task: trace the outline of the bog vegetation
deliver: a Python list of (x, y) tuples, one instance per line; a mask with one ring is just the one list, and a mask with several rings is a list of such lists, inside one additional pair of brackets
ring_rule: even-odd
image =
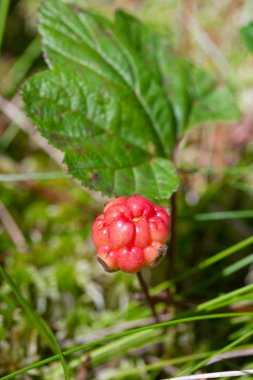
[[(208, 2), (119, 1), (122, 10), (116, 10), (118, 1), (85, 3), (78, 1), (44, 0), (38, 9), (37, 1), (26, 0), (14, 1), (2, 0), (0, 4), (0, 92), (0, 195), (0, 311), (0, 379), (55, 379), (163, 379), (199, 373), (216, 373), (217, 377), (231, 376), (233, 370), (246, 379), (252, 375), (253, 271), (252, 197), (253, 117), (252, 111), (253, 23), (249, 23), (250, 1), (236, 5), (231, 1), (216, 6)], [(96, 252), (91, 240), (91, 225), (109, 198), (139, 194), (171, 210), (172, 228), (167, 257), (156, 267), (143, 269), (140, 285), (134, 275), (121, 272), (104, 273), (96, 260)], [(216, 28), (215, 20), (222, 20), (222, 28)], [(235, 19), (236, 26), (231, 32), (231, 24)]]

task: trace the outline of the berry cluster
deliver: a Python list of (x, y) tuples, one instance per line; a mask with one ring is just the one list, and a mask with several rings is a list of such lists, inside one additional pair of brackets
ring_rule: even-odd
[(92, 231), (92, 236), (94, 244), (98, 250), (98, 260), (102, 265), (106, 271), (111, 272), (119, 270), (130, 273), (139, 271), (145, 266), (153, 266), (159, 263), (166, 252), (166, 245), (163, 244), (168, 240), (170, 225), (170, 217), (166, 211), (161, 207), (154, 204), (146, 198), (139, 196), (134, 196), (130, 197), (119, 197), (106, 204), (104, 208), (104, 213), (97, 217), (93, 224)]

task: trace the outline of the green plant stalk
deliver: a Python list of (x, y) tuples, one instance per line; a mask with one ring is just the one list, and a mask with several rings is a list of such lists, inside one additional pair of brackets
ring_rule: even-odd
[(253, 236), (250, 237), (228, 248), (209, 258), (208, 258), (201, 262), (193, 268), (175, 277), (173, 280), (175, 283), (183, 280), (198, 272), (198, 271), (206, 268), (229, 256), (230, 255), (252, 244), (253, 244)]
[(253, 262), (253, 254), (251, 254), (244, 257), (244, 258), (228, 266), (222, 270), (222, 275), (225, 277), (235, 273), (236, 272), (241, 269), (248, 265), (252, 264)]
[(214, 299), (203, 303), (196, 308), (197, 311), (209, 311), (211, 310), (219, 304), (229, 300), (230, 299), (244, 293), (248, 291), (253, 291), (253, 284), (252, 284), (245, 286), (229, 293), (227, 294), (222, 295)]
[(2, 44), (5, 27), (8, 11), (10, 3), (10, 0), (1, 0), (0, 3), (0, 52), (1, 50)]
[(22, 307), (33, 324), (38, 330), (41, 335), (49, 345), (53, 351), (57, 353), (62, 365), (65, 377), (65, 380), (70, 380), (70, 376), (67, 364), (60, 347), (53, 333), (50, 328), (42, 318), (33, 310), (29, 304), (23, 297), (19, 291), (18, 288), (11, 278), (2, 266), (0, 266), (0, 274), (12, 290), (18, 302)]
[(2, 133), (0, 144), (0, 149), (1, 151), (5, 151), (16, 137), (19, 131), (19, 128), (13, 123), (11, 123), (3, 134)]
[[(248, 293), (247, 293), (244, 295), (240, 295), (237, 297), (233, 297), (232, 300), (228, 299), (218, 303), (219, 304), (215, 305), (215, 309), (218, 308), (223, 308), (224, 306), (231, 305), (231, 303), (235, 304), (236, 303), (247, 301), (251, 303), (252, 303), (253, 296), (253, 292), (252, 291)], [(208, 308), (209, 312), (210, 311), (214, 309), (211, 307)]]
[(17, 60), (13, 65), (10, 72), (11, 72), (12, 77), (10, 86), (7, 90), (6, 96), (11, 97), (15, 94), (19, 85), (22, 81), (27, 73), (30, 69), (37, 58), (40, 56), (41, 52), (41, 43), (40, 38), (38, 35), (30, 44), (25, 50), (23, 53)]
[[(166, 322), (162, 322), (158, 324), (154, 324), (147, 326), (137, 328), (124, 331), (114, 334), (108, 336), (82, 345), (76, 346), (67, 350), (62, 353), (65, 357), (76, 352), (82, 351), (86, 349), (92, 348), (104, 343), (135, 333), (152, 329), (166, 327), (183, 323), (190, 323), (196, 321), (211, 319), (234, 318), (234, 317), (247, 316), (253, 317), (253, 312), (245, 312), (243, 313), (227, 313), (200, 315), (190, 317), (180, 318), (174, 319)], [(35, 368), (37, 368), (50, 363), (59, 359), (61, 355), (57, 354), (40, 361), (39, 361), (28, 366), (22, 368), (7, 375), (2, 377), (1, 380), (7, 380), (12, 379), (19, 375)], [(253, 331), (250, 333), (253, 334)]]

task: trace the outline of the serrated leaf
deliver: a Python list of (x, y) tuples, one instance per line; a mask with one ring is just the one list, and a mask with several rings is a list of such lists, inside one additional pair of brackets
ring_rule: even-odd
[(169, 160), (159, 157), (159, 143), (152, 129), (143, 133), (146, 123), (146, 116), (142, 109), (135, 106), (135, 99), (130, 97), (126, 102), (126, 93), (117, 91), (119, 87), (109, 84), (105, 87), (105, 82), (94, 74), (84, 77), (74, 76), (70, 73), (48, 71), (39, 74), (26, 83), (23, 89), (23, 96), (26, 104), (27, 112), (44, 136), (55, 146), (65, 152), (65, 161), (71, 174), (85, 185), (109, 195), (130, 195), (134, 193), (140, 194), (157, 201), (168, 198), (178, 187), (179, 181), (175, 168)]
[[(164, 92), (171, 102), (177, 124), (177, 137), (181, 136), (185, 131), (195, 125), (209, 121), (220, 120), (225, 121), (238, 119), (239, 115), (235, 102), (230, 92), (224, 88), (219, 89), (217, 94), (216, 84), (212, 74), (194, 65), (190, 62), (180, 57), (173, 54), (167, 42), (164, 38), (153, 33), (148, 28), (133, 17), (121, 11), (116, 13), (115, 19), (118, 30), (122, 39), (128, 40), (131, 45), (142, 56), (144, 61), (163, 88)], [(124, 33), (125, 29), (129, 32)]]
[(142, 57), (135, 52), (130, 46), (123, 43), (118, 34), (113, 23), (100, 16), (95, 15), (90, 12), (82, 12), (75, 14), (64, 4), (58, 1), (45, 0), (40, 11), (40, 30), (43, 40), (44, 51), (51, 68), (62, 70), (66, 68), (76, 74), (83, 75), (92, 72), (104, 80), (120, 88), (127, 96), (135, 99), (136, 104), (146, 116), (147, 125), (145, 129), (152, 129), (160, 146), (160, 155), (171, 157), (175, 128), (171, 107), (169, 102), (156, 79), (142, 61)]
[(167, 198), (179, 186), (175, 168), (165, 157), (170, 157), (175, 139), (191, 126), (211, 120), (229, 119), (235, 116), (233, 102), (226, 92), (215, 92), (215, 84), (210, 74), (197, 68), (190, 63), (172, 54), (165, 40), (152, 32), (133, 17), (122, 12), (116, 13), (115, 20), (111, 21), (90, 12), (72, 12), (68, 6), (60, 1), (44, 0), (40, 12), (40, 28), (46, 60), (52, 71), (40, 74), (24, 86), (24, 97), (28, 113), (43, 135), (54, 145), (65, 152), (65, 161), (74, 177), (79, 178), (85, 185), (110, 195), (141, 193), (152, 199)]
[(117, 136), (121, 138), (125, 143), (129, 143), (141, 149), (155, 155), (160, 155), (160, 144), (154, 131), (150, 128), (146, 128), (148, 121), (145, 112), (140, 108), (136, 106), (135, 98), (131, 97), (128, 92), (91, 72), (87, 72), (85, 76), (72, 75), (71, 70), (70, 72), (61, 70), (60, 72), (50, 71), (43, 72), (34, 77), (24, 85), (24, 99), (26, 103), (27, 110), (42, 133), (47, 139), (51, 140), (56, 147), (64, 151), (71, 144), (79, 143), (81, 138), (84, 141), (88, 138), (104, 133), (110, 138)]
[(179, 180), (175, 169), (171, 162), (166, 159), (160, 158), (154, 158), (145, 163), (131, 165), (133, 166), (122, 167), (112, 170), (108, 168), (93, 167), (91, 168), (87, 167), (87, 162), (84, 158), (80, 160), (79, 156), (72, 153), (66, 153), (66, 162), (72, 175), (79, 179), (87, 186), (92, 186), (93, 189), (102, 191), (104, 193), (112, 196), (140, 194), (154, 201), (165, 200), (176, 190), (179, 184)]

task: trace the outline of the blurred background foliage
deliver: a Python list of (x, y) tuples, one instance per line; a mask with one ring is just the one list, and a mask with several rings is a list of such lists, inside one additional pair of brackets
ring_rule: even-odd
[[(19, 288), (23, 295), (48, 323), (64, 348), (100, 337), (107, 333), (138, 325), (134, 320), (150, 323), (150, 312), (144, 305), (135, 276), (120, 273), (106, 274), (98, 264), (90, 234), (91, 225), (107, 199), (100, 195), (86, 190), (63, 174), (61, 160), (34, 130), (23, 114), (20, 86), (32, 73), (45, 69), (37, 29), (38, 0), (1, 0), (0, 22), (3, 30), (0, 36), (1, 45), (0, 70), (0, 261)], [(253, 159), (253, 57), (240, 42), (239, 29), (253, 18), (253, 2), (249, 0), (225, 0), (221, 1), (195, 0), (89, 0), (73, 0), (68, 1), (79, 7), (90, 7), (111, 17), (114, 9), (121, 8), (133, 13), (166, 34), (176, 52), (200, 65), (212, 69), (220, 83), (226, 83), (236, 97), (241, 113), (241, 119), (230, 124), (213, 123), (195, 128), (188, 133), (179, 146), (177, 161), (182, 180), (178, 202), (178, 230), (175, 268), (171, 275), (180, 276), (202, 261), (252, 235)], [(153, 356), (154, 345), (163, 340), (167, 342), (167, 351), (164, 359), (171, 359), (193, 354), (202, 354), (222, 347), (237, 336), (238, 325), (232, 321), (208, 322), (189, 325), (182, 324), (163, 335), (156, 330), (139, 334), (108, 347), (95, 350), (91, 360), (89, 377), (85, 377), (85, 370), (80, 367), (81, 359), (70, 358), (74, 378), (108, 379), (112, 378), (151, 379), (159, 376), (156, 371), (140, 370), (146, 362), (151, 366), (157, 361)], [(156, 306), (167, 313), (180, 312), (218, 295), (253, 283), (253, 258), (252, 245), (181, 281), (168, 283), (173, 300), (166, 309), (162, 303)], [(17, 304), (10, 287), (0, 278), (0, 376), (52, 354), (31, 324)], [(62, 375), (57, 362), (20, 377), (26, 379), (61, 379)], [(144, 273), (148, 282), (154, 287), (168, 279), (167, 266), (162, 264), (155, 269)], [(228, 307), (231, 311), (253, 310), (252, 296), (243, 301), (235, 302)], [(249, 359), (233, 359), (233, 368), (250, 364)], [(177, 371), (177, 364), (167, 364), (164, 370), (171, 375)], [(221, 370), (230, 366), (218, 363), (215, 368)], [(4, 4), (9, 10), (5, 21)], [(246, 330), (250, 323), (238, 327)]]

